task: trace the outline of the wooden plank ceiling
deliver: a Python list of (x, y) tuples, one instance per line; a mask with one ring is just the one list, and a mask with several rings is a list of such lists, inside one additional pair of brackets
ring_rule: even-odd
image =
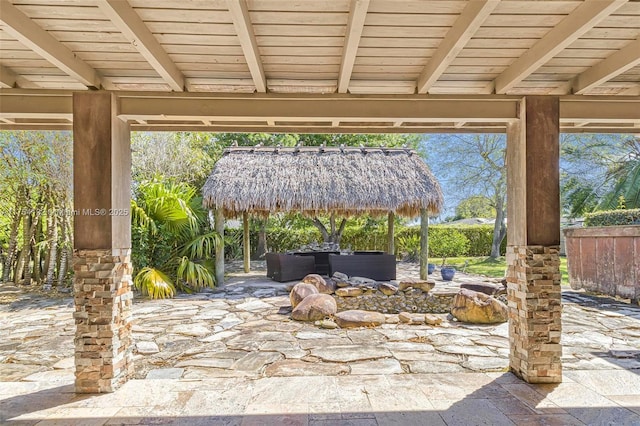
[[(151, 114), (142, 106), (122, 117), (140, 129), (233, 131), (238, 129), (261, 131), (380, 131), (406, 132), (439, 131), (504, 131), (505, 121), (464, 109), (466, 98), (501, 101), (528, 95), (559, 95), (566, 105), (582, 100), (587, 112), (562, 117), (563, 131), (640, 131), (639, 103), (640, 95), (640, 1), (616, 0), (559, 1), (497, 0), (450, 1), (436, 0), (0, 0), (0, 124), (0, 128), (68, 128), (70, 117), (64, 98), (76, 90), (110, 89), (123, 97), (157, 103), (159, 99), (211, 100), (290, 99), (290, 114), (247, 116), (241, 120), (205, 114), (179, 115), (169, 106), (166, 113)], [(449, 100), (463, 106), (459, 114), (438, 119), (372, 113), (369, 117), (329, 114), (297, 117), (295, 101), (307, 99), (354, 99)], [(11, 111), (15, 96), (50, 94), (61, 103), (46, 113), (26, 107)], [(619, 120), (598, 112), (604, 100), (632, 110)]]

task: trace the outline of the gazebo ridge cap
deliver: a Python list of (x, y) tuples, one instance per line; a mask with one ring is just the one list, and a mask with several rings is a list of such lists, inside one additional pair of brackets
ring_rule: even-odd
[(259, 144), (254, 146), (235, 146), (224, 148), (223, 155), (236, 152), (261, 153), (271, 153), (275, 154), (284, 153), (300, 154), (327, 153), (360, 153), (364, 154), (371, 153), (382, 153), (386, 155), (394, 153), (403, 153), (409, 156), (418, 155), (417, 150), (406, 147), (367, 146), (326, 146), (322, 145), (318, 146), (310, 146), (298, 145), (293, 147), (273, 146), (264, 146)]

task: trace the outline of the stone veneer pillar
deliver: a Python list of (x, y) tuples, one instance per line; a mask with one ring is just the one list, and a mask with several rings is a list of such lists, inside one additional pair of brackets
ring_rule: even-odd
[(507, 292), (509, 312), (510, 363), (511, 371), (529, 383), (557, 383), (562, 381), (561, 348), (561, 282), (559, 254), (560, 231), (559, 168), (559, 98), (551, 96), (532, 96), (523, 98), (519, 107), (519, 120), (507, 126), (507, 204), (508, 225), (507, 240)]
[(129, 125), (117, 118), (117, 99), (112, 93), (101, 90), (73, 93), (74, 183), (74, 290), (76, 333), (75, 337), (76, 393), (98, 393), (113, 392), (133, 375), (131, 331), (131, 306), (132, 302), (131, 279), (131, 223), (130, 212), (131, 186), (131, 158)]
[(132, 302), (130, 249), (114, 250), (95, 249), (95, 250), (74, 250), (74, 288), (76, 335), (75, 339), (76, 393), (95, 393), (112, 392), (133, 375), (131, 331), (131, 308)]
[(561, 354), (562, 350), (560, 343), (561, 333), (561, 276), (559, 270), (559, 246), (550, 247), (542, 246), (508, 246), (506, 255), (508, 267), (507, 290), (509, 312), (510, 360), (510, 369), (526, 381), (532, 383), (556, 383), (562, 380)]

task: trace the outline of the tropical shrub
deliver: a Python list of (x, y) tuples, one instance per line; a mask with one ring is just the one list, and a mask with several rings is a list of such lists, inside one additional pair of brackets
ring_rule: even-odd
[[(492, 225), (452, 226), (431, 225), (429, 229), (429, 257), (469, 256), (488, 256), (491, 251), (491, 242), (493, 229)], [(320, 243), (322, 238), (317, 228), (308, 227), (297, 229), (292, 229), (280, 227), (272, 227), (267, 230), (267, 243), (269, 251), (278, 252), (285, 252), (313, 242)], [(354, 250), (387, 250), (387, 232), (386, 227), (382, 226), (375, 228), (364, 229), (356, 226), (347, 226), (343, 234), (340, 246), (344, 248), (350, 248)], [(405, 227), (400, 225), (396, 227), (396, 256), (410, 261), (418, 258), (420, 245), (420, 226)], [(242, 229), (226, 229), (225, 234), (225, 258), (230, 259), (238, 259), (242, 257)], [(250, 238), (252, 254), (254, 256), (257, 245), (257, 231), (250, 231)], [(506, 246), (504, 240), (500, 251), (504, 253)]]
[(620, 210), (602, 211), (586, 214), (584, 222), (585, 226), (603, 226), (626, 225), (634, 225), (632, 224), (640, 225), (640, 209), (632, 209), (624, 210)]
[(470, 244), (469, 239), (461, 232), (457, 229), (452, 227), (437, 227), (429, 236), (429, 257), (445, 257), (463, 256), (468, 253)]
[(398, 247), (397, 251), (399, 252), (403, 260), (410, 262), (415, 262), (419, 260), (421, 248), (421, 240), (419, 235), (413, 234), (407, 234), (397, 237), (396, 239)]
[(220, 243), (220, 235), (209, 230), (206, 211), (202, 207), (202, 201), (193, 187), (182, 183), (166, 183), (155, 179), (139, 185), (136, 192), (136, 199), (131, 201), (132, 233), (132, 259), (134, 266), (134, 286), (144, 294), (154, 298), (173, 297), (177, 290), (191, 292), (204, 287), (212, 287), (216, 284), (213, 258), (216, 246)]
[(284, 252), (296, 249), (303, 245), (306, 245), (314, 242), (318, 243), (322, 242), (322, 237), (318, 229), (314, 227), (308, 227), (304, 228), (293, 229), (281, 228), (269, 228), (266, 235), (267, 245), (270, 251), (277, 252)]

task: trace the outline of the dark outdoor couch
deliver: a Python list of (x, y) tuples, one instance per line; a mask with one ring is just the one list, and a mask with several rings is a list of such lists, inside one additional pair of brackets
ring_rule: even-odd
[(352, 255), (329, 255), (329, 275), (333, 275), (334, 272), (341, 272), (350, 276), (357, 276), (369, 278), (380, 281), (387, 281), (396, 279), (396, 260), (394, 255), (388, 254), (356, 254)]
[(329, 273), (329, 255), (334, 254), (339, 254), (339, 251), (313, 251), (311, 252), (294, 252), (293, 255), (304, 256), (311, 256), (314, 258), (315, 266), (315, 274), (326, 275)]
[(267, 276), (275, 281), (284, 282), (303, 279), (308, 274), (315, 273), (315, 261), (313, 257), (309, 256), (298, 256), (289, 254), (273, 253), (266, 253), (267, 272)]

